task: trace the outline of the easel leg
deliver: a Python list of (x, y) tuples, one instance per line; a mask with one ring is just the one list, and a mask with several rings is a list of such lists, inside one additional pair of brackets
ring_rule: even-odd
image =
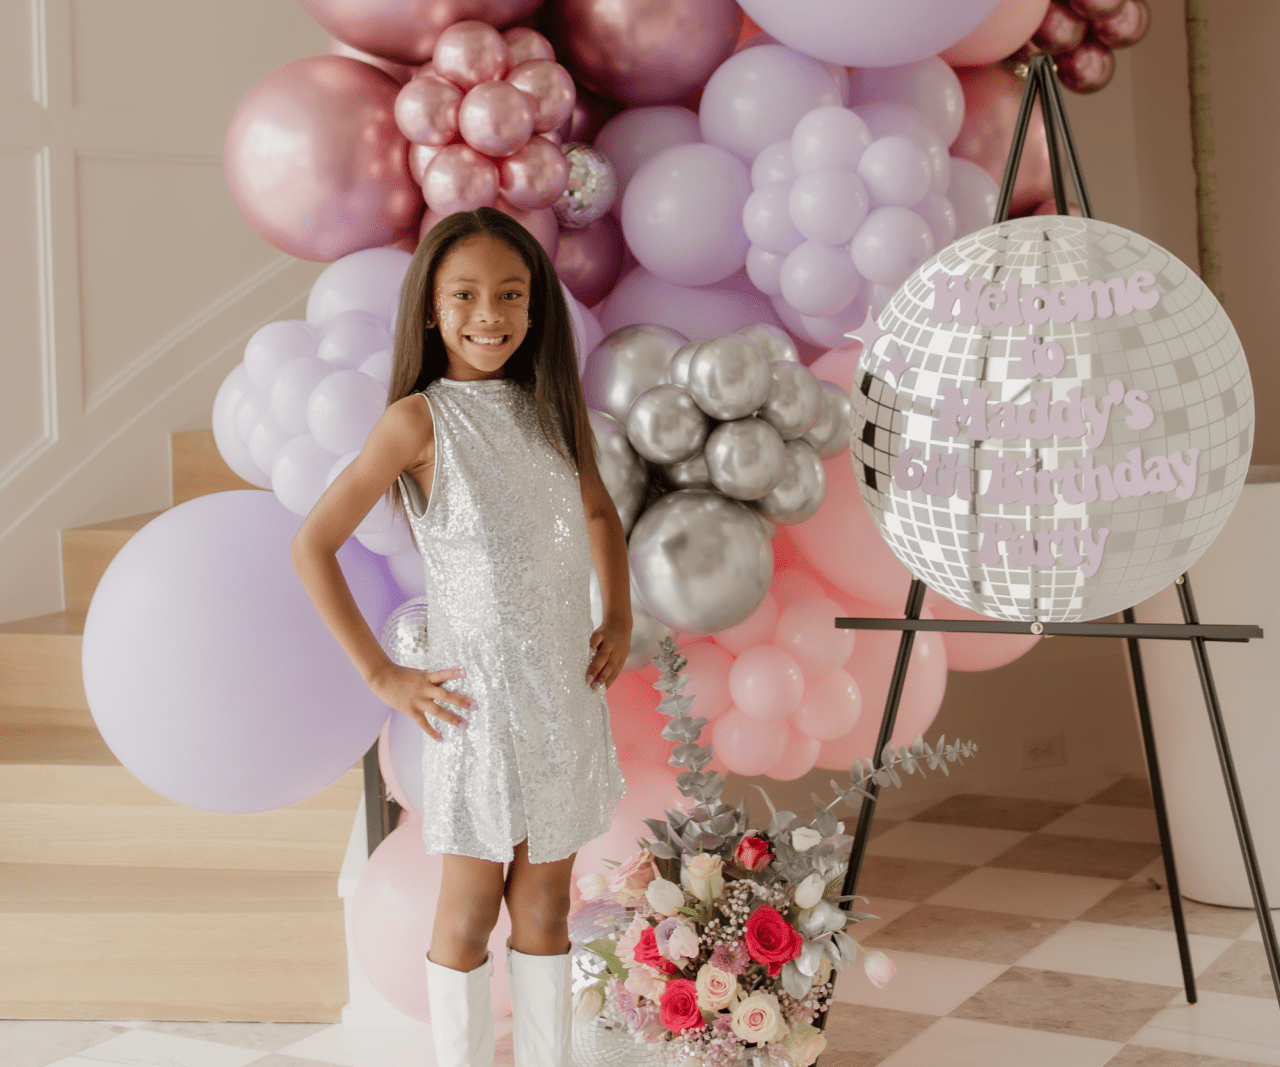
[[(1242, 855), (1276, 995), (1280, 1002), (1280, 951), (1252, 838), (1206, 649), (1204, 637), (1193, 637), (1191, 643), (1199, 676)], [(1199, 619), (1189, 581), (1189, 576), (1184, 574), (1175, 584), (1184, 618), (1189, 623), (1198, 623)]]
[(364, 788), (366, 808), (366, 828), (368, 851), (370, 855), (390, 832), (388, 807), (378, 759), (378, 744), (376, 740), (363, 757)]
[[(1151, 718), (1149, 702), (1138, 638), (1127, 638), (1127, 643), (1145, 754), (1160, 840), (1172, 915), (1179, 952), (1186, 996), (1188, 1003), (1197, 1003), (1195, 978), (1167, 813), (1165, 798)], [(1126, 609), (1123, 614), (1125, 622), (1132, 623), (1136, 621), (1133, 609)]]

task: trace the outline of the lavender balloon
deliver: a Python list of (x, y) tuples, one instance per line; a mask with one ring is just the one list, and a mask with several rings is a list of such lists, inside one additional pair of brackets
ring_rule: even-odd
[[(238, 491), (199, 497), (166, 511), (133, 536), (111, 562), (97, 588), (85, 621), (82, 660), (86, 694), (97, 727), (119, 761), (151, 789), (178, 803), (207, 811), (238, 813), (269, 811), (299, 802), (332, 784), (353, 766), (374, 741), (387, 716), (318, 615), (290, 564), (289, 545), (301, 522), (266, 492)], [(363, 616), (376, 629), (395, 600), (383, 567), (364, 549), (348, 543), (337, 556)]]
[(313, 284), (307, 302), (305, 317), (307, 325), (322, 327), (344, 311), (364, 311), (386, 322), (393, 322), (398, 305), (402, 283), (412, 257), (409, 253), (397, 249), (371, 248), (352, 253), (327, 266)]
[(929, 227), (922, 218), (904, 207), (886, 206), (872, 212), (854, 237), (850, 247), (852, 261), (860, 274), (874, 283), (890, 286), (898, 286), (922, 263), (934, 254), (933, 236)]
[(880, 69), (861, 69), (853, 72), (850, 83), (850, 98), (855, 105), (876, 102), (891, 101), (910, 105), (925, 115), (946, 144), (950, 145), (956, 138), (964, 121), (965, 105), (964, 96), (958, 76), (945, 61), (935, 56), (930, 56), (913, 63)]
[(702, 340), (720, 336), (756, 322), (778, 325), (779, 320), (769, 300), (761, 295), (744, 275), (734, 275), (719, 285), (700, 287), (679, 286), (658, 277), (641, 267), (636, 267), (618, 283), (606, 301), (601, 313), (601, 324), (607, 330), (615, 330), (632, 323), (651, 323), (663, 325), (690, 339)]
[(270, 488), (270, 479), (254, 462), (245, 444), (235, 432), (234, 415), (236, 408), (252, 388), (245, 364), (238, 364), (225, 378), (215, 397), (212, 411), (211, 424), (216, 446), (223, 458), (236, 474), (252, 484), (265, 489)]
[(622, 198), (632, 177), (641, 166), (654, 156), (668, 148), (683, 144), (697, 143), (701, 138), (698, 116), (686, 108), (678, 106), (655, 106), (626, 109), (604, 124), (594, 141), (594, 147), (614, 165), (617, 192), (613, 207), (614, 215), (620, 215)]
[(848, 252), (842, 247), (807, 241), (787, 255), (782, 267), (780, 281), (783, 296), (790, 305), (802, 314), (823, 317), (837, 314), (847, 308), (857, 294), (861, 278)]

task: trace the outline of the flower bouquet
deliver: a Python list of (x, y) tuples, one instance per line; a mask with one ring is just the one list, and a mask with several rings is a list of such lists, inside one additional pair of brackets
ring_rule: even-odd
[[(764, 831), (751, 830), (745, 800), (733, 808), (722, 802), (723, 775), (704, 771), (713, 750), (697, 742), (706, 720), (688, 716), (693, 697), (683, 696), (685, 661), (668, 638), (655, 661), (665, 672), (655, 686), (665, 694), (658, 709), (672, 718), (662, 736), (676, 742), (670, 763), (687, 768), (678, 777), (679, 788), (693, 803), (689, 810), (667, 809), (665, 819), (644, 820), (654, 837), (610, 873), (584, 874), (577, 883), (582, 895), (575, 937), (578, 971), (574, 1016), (579, 1027), (604, 1027), (648, 1047), (647, 1055), (616, 1058), (614, 1062), (663, 1062), (686, 1067), (810, 1067), (827, 1045), (819, 1023), (831, 999), (836, 973), (862, 956), (866, 976), (880, 988), (894, 976), (895, 966), (883, 952), (863, 950), (846, 929), (871, 915), (845, 910), (852, 898), (840, 895), (851, 838), (831, 810), (842, 802), (858, 807), (872, 780), (878, 785), (900, 784), (899, 773), (940, 767), (975, 752), (973, 744), (916, 741), (911, 747), (886, 747), (879, 766), (862, 759), (852, 768), (852, 784), (826, 805), (815, 793), (815, 814), (807, 822), (776, 808), (761, 789), (772, 816)], [(580, 1043), (577, 1067), (589, 1067)]]

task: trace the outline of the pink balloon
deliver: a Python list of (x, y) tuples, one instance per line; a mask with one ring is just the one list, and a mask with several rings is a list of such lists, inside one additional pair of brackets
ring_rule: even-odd
[(378, 756), (379, 768), (386, 786), (387, 792), (406, 811), (411, 813), (415, 810), (408, 800), (396, 777), (389, 742), (391, 720), (389, 717), (378, 737)]
[(546, 37), (532, 28), (524, 26), (517, 26), (505, 31), (502, 35), (508, 49), (513, 67), (534, 59), (556, 60), (554, 49)]
[(694, 704), (690, 714), (714, 720), (730, 708), (729, 674), (735, 658), (723, 649), (709, 642), (697, 642), (681, 647), (680, 651), (688, 661), (684, 673), (688, 680), (685, 690), (685, 695), (694, 697)]
[(706, 82), (716, 68), (733, 53), (742, 25), (742, 11), (734, 0), (587, 0), (554, 0), (548, 7), (557, 50), (578, 81), (603, 96), (633, 106), (677, 102)]
[(941, 53), (940, 57), (953, 67), (980, 66), (996, 62), (1014, 53), (1031, 38), (1043, 19), (1050, 0), (1002, 0), (1000, 6), (974, 31)]
[(534, 58), (519, 64), (508, 73), (505, 80), (529, 96), (534, 104), (534, 132), (542, 133), (555, 129), (571, 118), (576, 100), (576, 89), (572, 78), (566, 69), (551, 59)]
[(574, 878), (591, 873), (608, 874), (610, 869), (604, 861), (622, 862), (638, 850), (640, 838), (652, 839), (652, 833), (644, 823), (643, 819), (658, 817), (668, 808), (686, 809), (687, 801), (680, 794), (670, 769), (622, 761), (621, 767), (626, 783), (626, 791), (614, 812), (609, 830), (580, 848), (574, 863)]
[(594, 141), (605, 124), (620, 111), (620, 105), (597, 95), (576, 84), (576, 101), (570, 118), (556, 131), (560, 136), (561, 143), (577, 142), (590, 144)]
[(781, 781), (792, 781), (804, 776), (814, 767), (821, 748), (821, 742), (806, 736), (793, 728), (789, 728), (782, 757), (765, 772), (768, 777)]
[(584, 228), (561, 231), (555, 263), (557, 274), (577, 299), (587, 306), (592, 306), (604, 298), (617, 282), (622, 264), (624, 244), (620, 227), (612, 214), (608, 214)]
[(419, 243), (435, 225), (445, 217), (427, 208), (421, 221), (419, 233)]
[(224, 144), (224, 168), (233, 201), (251, 227), (273, 246), (299, 258), (329, 262), (356, 250), (386, 244), (417, 223), (422, 206), (407, 164), (407, 144), (394, 121), (395, 81), (371, 65), (344, 56), (315, 56), (292, 62), (261, 79), (244, 97), (231, 120)]
[(553, 262), (557, 253), (559, 238), (559, 225), (553, 209), (549, 208), (524, 210), (506, 201), (503, 197), (498, 196), (492, 206), (512, 217), (527, 229), (543, 247)]
[(402, 87), (396, 99), (395, 114), (397, 124), (402, 133), (416, 145), (439, 147), (449, 143), (458, 133), (459, 106), (463, 98), (462, 91), (454, 84), (439, 76), (428, 75), (414, 78)]
[(560, 148), (543, 136), (531, 136), (526, 143), (504, 159), (499, 166), (499, 181), (503, 197), (513, 204), (528, 210), (551, 207), (564, 191), (569, 175), (569, 166)]
[(757, 645), (745, 650), (737, 656), (729, 674), (729, 685), (734, 704), (742, 714), (763, 722), (771, 722), (783, 719), (798, 707), (804, 692), (804, 677), (795, 659), (785, 651), (772, 645)]
[(433, 50), (432, 61), (436, 73), (466, 90), (482, 82), (502, 78), (511, 67), (511, 57), (503, 37), (493, 26), (475, 19), (469, 19), (454, 23), (441, 32)]
[(478, 152), (491, 157), (505, 157), (527, 143), (533, 131), (534, 113), (531, 99), (514, 86), (504, 81), (484, 81), (470, 88), (458, 108), (458, 128), (465, 142)]
[(835, 669), (823, 675), (806, 679), (805, 690), (800, 704), (790, 716), (790, 724), (800, 733), (819, 742), (831, 741), (846, 735), (854, 728), (862, 712), (862, 696), (857, 683), (845, 670)]
[(418, 144), (411, 144), (409, 148), (409, 167), (414, 180), (420, 185), (424, 182), (425, 172), (431, 161), (439, 151), (441, 147)]
[(700, 287), (680, 286), (657, 277), (642, 267), (636, 267), (621, 279), (605, 302), (600, 315), (601, 324), (607, 332), (638, 323), (654, 323), (667, 326), (693, 340), (704, 340), (724, 335), (747, 325), (760, 322), (780, 327), (781, 323), (768, 298), (762, 296), (745, 277), (734, 276), (719, 285)]
[[(943, 633), (942, 638), (946, 647), (949, 669), (961, 671), (983, 671), (1003, 666), (1019, 658), (1030, 650), (1041, 639), (1035, 635), (1011, 635)], [(980, 621), (988, 618), (958, 605), (930, 589), (926, 595), (926, 606), (935, 618), (953, 620)]]
[(637, 170), (653, 156), (666, 149), (677, 145), (695, 143), (701, 140), (698, 116), (687, 108), (678, 106), (656, 106), (626, 109), (604, 122), (594, 140), (594, 147), (614, 165), (617, 183), (617, 193), (612, 210), (615, 216), (620, 214), (621, 204), (626, 187)]
[(755, 610), (742, 622), (736, 626), (715, 634), (713, 639), (721, 646), (737, 656), (751, 646), (769, 644), (775, 631), (779, 612), (777, 604), (772, 595), (767, 593)]
[(415, 66), (394, 62), (355, 48), (335, 38), (331, 38), (328, 52), (332, 55), (346, 56), (369, 64), (383, 71), (400, 84), (404, 84), (415, 75)]
[(855, 642), (855, 631), (835, 628), (834, 620), (845, 615), (842, 606), (819, 593), (815, 596), (808, 596), (797, 600), (785, 608), (780, 615), (773, 643), (790, 654), (796, 661), (808, 679), (829, 673), (843, 664), (851, 655)]
[(856, 383), (858, 371), (858, 360), (862, 350), (861, 342), (851, 340), (847, 345), (830, 349), (809, 365), (810, 370), (821, 380), (832, 381), (848, 393), (852, 394)]
[(770, 593), (776, 602), (780, 611), (784, 611), (798, 600), (814, 597), (825, 597), (824, 587), (816, 578), (802, 570), (795, 569), (781, 570), (775, 562), (775, 571), (770, 587)]
[(442, 216), (493, 204), (499, 185), (498, 169), (494, 163), (467, 145), (451, 144), (442, 148), (431, 161), (426, 170), (422, 187), (422, 195), (431, 210)]
[(779, 760), (779, 754), (789, 739), (789, 728), (784, 720), (765, 722), (749, 717), (736, 707), (731, 708), (715, 720), (711, 728), (711, 739), (716, 755), (732, 773), (748, 776), (764, 774)]
[(620, 761), (660, 767), (666, 767), (671, 749), (671, 744), (660, 736), (668, 720), (656, 710), (661, 694), (652, 688), (651, 670), (624, 673), (607, 689), (607, 696), (613, 737)]
[[(395, 1008), (425, 1023), (430, 1020), (425, 959), (430, 943), (440, 891), (443, 860), (440, 855), (427, 855), (422, 840), (422, 819), (409, 814), (373, 852), (359, 880), (353, 905), (352, 937), (360, 964), (372, 984)], [(495, 965), (492, 983), (492, 999), (495, 1016), (503, 1016), (510, 1013), (510, 998), (505, 967)], [(497, 962), (505, 957), (505, 946), (510, 935), (510, 918), (504, 907), (487, 943)]]

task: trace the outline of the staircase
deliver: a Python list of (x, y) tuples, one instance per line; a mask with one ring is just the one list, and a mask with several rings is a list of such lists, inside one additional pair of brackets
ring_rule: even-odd
[[(223, 815), (187, 808), (150, 791), (117, 761), (96, 730), (83, 690), (80, 661), (84, 617), (97, 582), (116, 552), (153, 513), (62, 531), (65, 612), (0, 625), (0, 977), (0, 1017), (18, 1019), (266, 1021), (337, 1022), (348, 999), (347, 953), (337, 880), (364, 782), (360, 762), (327, 790), (288, 808), (251, 815)], [(252, 488), (223, 464), (208, 430), (172, 434), (173, 498), (176, 504), (208, 492)]]

